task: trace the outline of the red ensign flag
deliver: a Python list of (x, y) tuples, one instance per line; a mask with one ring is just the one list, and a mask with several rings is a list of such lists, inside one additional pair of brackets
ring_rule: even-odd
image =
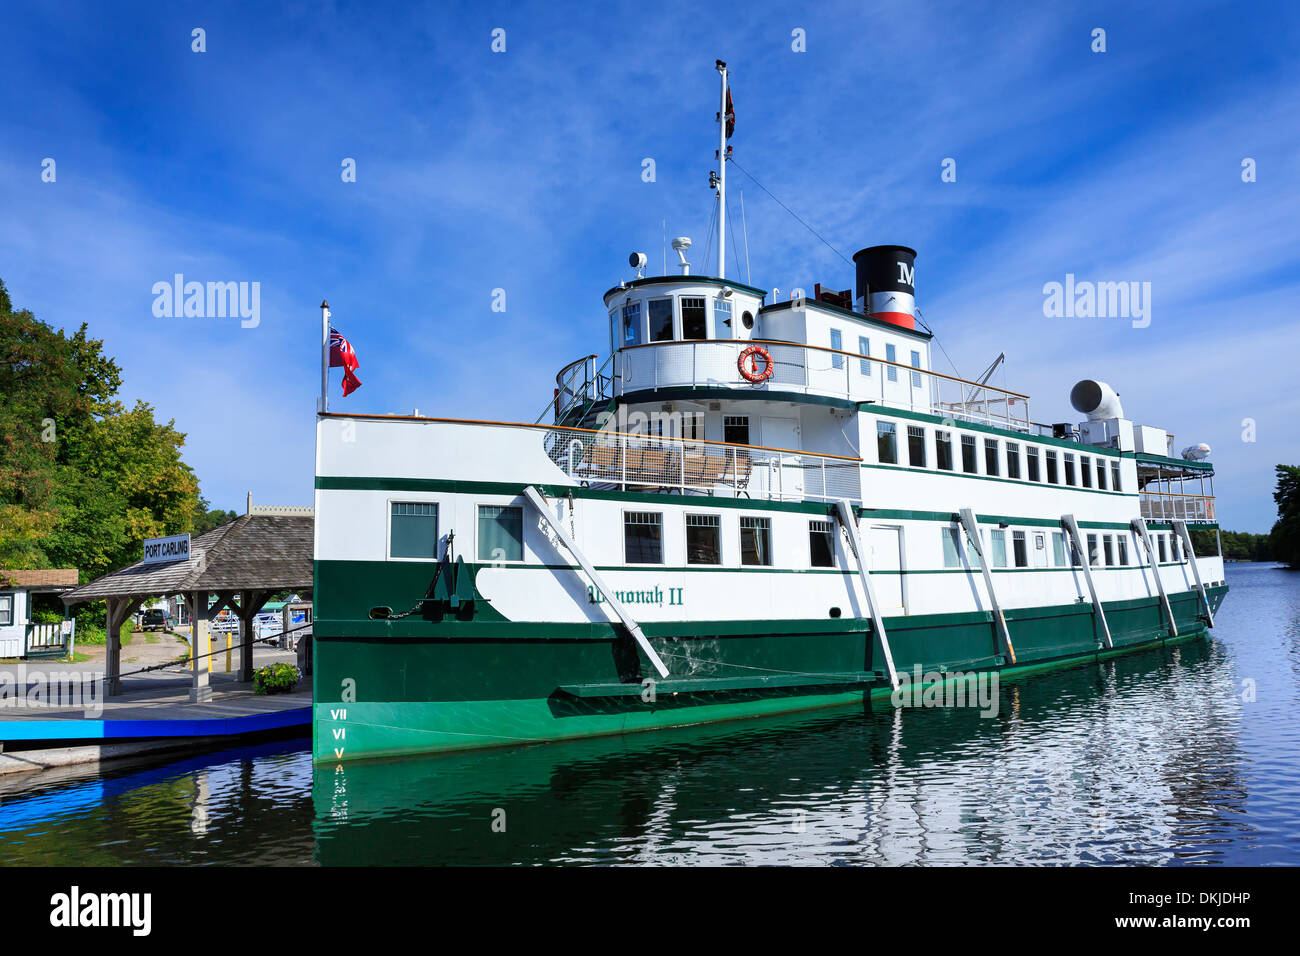
[(343, 397), (347, 396), (362, 384), (355, 374), (355, 370), (360, 364), (352, 345), (337, 331), (331, 327), (329, 337), (330, 346), (329, 353), (330, 357), (329, 361), (330, 367), (344, 367), (342, 386)]

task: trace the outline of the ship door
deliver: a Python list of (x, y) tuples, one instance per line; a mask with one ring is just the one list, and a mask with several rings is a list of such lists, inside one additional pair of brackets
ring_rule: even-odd
[(1036, 568), (1045, 568), (1049, 566), (1047, 532), (1032, 532), (1032, 552), (1031, 556), (1032, 566)]
[(875, 525), (867, 527), (865, 544), (869, 554), (869, 566), (876, 596), (880, 602), (882, 614), (886, 616), (906, 613), (903, 575), (902, 530), (899, 526)]
[[(804, 478), (802, 457), (796, 454), (782, 453), (771, 456), (763, 470), (767, 473), (763, 477), (774, 496), (782, 498), (802, 498), (804, 494)], [(797, 450), (801, 448), (800, 423), (796, 419), (773, 418), (763, 417), (761, 421), (761, 444), (768, 448)]]

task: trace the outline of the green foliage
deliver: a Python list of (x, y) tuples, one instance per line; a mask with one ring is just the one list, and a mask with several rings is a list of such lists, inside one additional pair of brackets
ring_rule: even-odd
[(210, 504), (205, 498), (199, 497), (196, 507), (191, 535), (198, 536), (214, 528), (233, 520), (239, 516), (234, 510), (210, 510)]
[(116, 397), (122, 383), (120, 367), (103, 352), (102, 341), (89, 338), (85, 323), (72, 336), (39, 321), (29, 311), (13, 311), (9, 294), (0, 280), (0, 568), (78, 567), (83, 581), (138, 558), (143, 538), (190, 531), (206, 512), (193, 471), (180, 458), (185, 436), (176, 430), (174, 421), (157, 422), (152, 407), (140, 401), (128, 410)]
[[(76, 627), (75, 638), (77, 646), (88, 645), (105, 646), (107, 636), (104, 626), (87, 623), (83, 623), (79, 620)], [(125, 623), (119, 627), (119, 639), (123, 647), (129, 645), (132, 632), (129, 623)]]
[(261, 695), (290, 692), (301, 679), (301, 673), (295, 665), (285, 662), (278, 662), (257, 669), (254, 674), (254, 683), (255, 693)]
[[(1246, 532), (1220, 531), (1223, 557), (1227, 560), (1248, 561), (1272, 561), (1271, 538), (1270, 534), (1257, 534)], [(1188, 526), (1197, 556), (1214, 556), (1218, 554), (1218, 546), (1213, 529), (1200, 529)]]
[(1274, 498), (1278, 508), (1279, 518), (1271, 530), (1271, 545), (1274, 559), (1285, 562), (1293, 569), (1300, 569), (1300, 466), (1290, 466), (1278, 464), (1276, 468), (1277, 482)]

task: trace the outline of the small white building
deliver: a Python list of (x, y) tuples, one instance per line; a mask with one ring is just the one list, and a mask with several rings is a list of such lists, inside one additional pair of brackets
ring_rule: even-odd
[(0, 570), (0, 658), (25, 657), (27, 652), (27, 639), (30, 621), (33, 594), (59, 594), (78, 585), (78, 569), (65, 569), (17, 570)]

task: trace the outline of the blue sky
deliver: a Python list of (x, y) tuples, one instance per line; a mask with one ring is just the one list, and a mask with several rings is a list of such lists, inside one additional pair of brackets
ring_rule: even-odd
[[(241, 509), (247, 489), (262, 503), (310, 503), (321, 298), (360, 354), (362, 389), (343, 401), (333, 380), (333, 408), (532, 421), (549, 399), (557, 368), (608, 343), (601, 293), (627, 275), (627, 252), (645, 249), (655, 272), (662, 263), (662, 230), (696, 237), (698, 263), (710, 216), (718, 57), (730, 62), (737, 115), (736, 160), (844, 253), (888, 241), (917, 247), (917, 303), (959, 372), (971, 378), (1004, 349), (1009, 361), (996, 381), (1032, 395), (1036, 421), (1072, 420), (1067, 390), (1079, 377), (1101, 377), (1120, 391), (1129, 417), (1214, 446), (1221, 520), (1227, 528), (1264, 531), (1273, 523), (1272, 465), (1300, 462), (1297, 294), (1300, 290), (1300, 18), (1290, 4), (822, 4), (433, 4), (304, 3), (6, 4), (0, 16), (7, 63), (0, 95), (0, 273), (17, 305), (60, 327), (86, 322), (125, 369), (125, 397), (146, 399), (189, 436), (185, 453), (213, 506)], [(743, 189), (754, 285), (850, 288), (853, 269), (734, 170), (730, 198)], [(155, 318), (152, 285), (181, 272), (190, 280), (260, 282), (261, 325), (244, 330), (235, 319)], [(1152, 321), (1044, 318), (1042, 285), (1070, 273), (1087, 280), (1152, 282)], [(957, 182), (940, 182), (941, 161), (956, 159)], [(492, 29), (506, 29), (506, 53), (490, 51)], [(356, 159), (357, 182), (341, 181), (342, 159)], [(1241, 161), (1255, 159), (1258, 181), (1242, 183)], [(43, 158), (56, 159), (57, 181), (41, 182)], [(205, 29), (207, 52), (191, 52), (193, 28)], [(1095, 27), (1106, 29), (1106, 53), (1090, 51)], [(491, 311), (494, 288), (506, 289), (506, 313)], [(644, 158), (656, 160), (656, 182), (641, 181)], [(790, 49), (794, 29), (805, 30), (807, 52)], [(1256, 421), (1256, 442), (1241, 440), (1246, 418)], [(953, 371), (936, 349), (936, 370)]]

